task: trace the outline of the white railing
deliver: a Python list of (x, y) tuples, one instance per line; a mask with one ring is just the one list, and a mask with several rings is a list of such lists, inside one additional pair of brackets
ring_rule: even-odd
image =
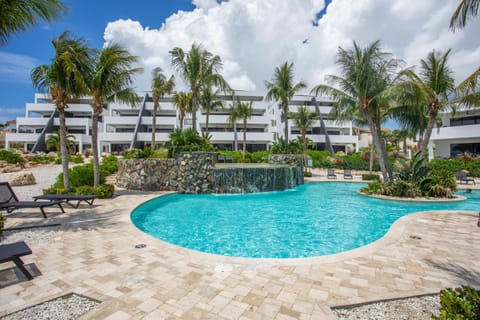
[(439, 129), (433, 129), (431, 137), (431, 140), (446, 140), (457, 139), (474, 138), (478, 138), (480, 130), (480, 125), (468, 125), (464, 126), (443, 127)]

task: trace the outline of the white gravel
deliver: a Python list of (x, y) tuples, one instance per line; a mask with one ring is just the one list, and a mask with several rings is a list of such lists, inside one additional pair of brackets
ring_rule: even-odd
[(5, 320), (29, 320), (33, 319), (40, 320), (47, 320), (45, 319), (54, 320), (71, 320), (79, 318), (82, 315), (95, 308), (100, 302), (86, 297), (75, 294), (69, 294), (31, 307), (5, 316), (0, 319)]
[(0, 244), (13, 243), (19, 241), (26, 241), (30, 245), (49, 243), (53, 241), (61, 240), (59, 233), (60, 225), (55, 225), (51, 226), (45, 226), (28, 228), (22, 229), (4, 230), (0, 238)]
[[(51, 186), (56, 180), (57, 175), (63, 171), (61, 165), (53, 165), (44, 165), (33, 167), (24, 170), (22, 171), (28, 172), (32, 172), (36, 180), (36, 184), (33, 185), (19, 186), (12, 187), (20, 201), (31, 201), (33, 196), (40, 195), (43, 193), (42, 190)], [(14, 173), (2, 173), (0, 176), (0, 182), (9, 182), (10, 176)]]
[(337, 319), (344, 320), (403, 320), (407, 319), (412, 320), (430, 320), (433, 314), (434, 315), (438, 316), (440, 308), (440, 299), (439, 295), (431, 295), (427, 296), (415, 297), (410, 298), (379, 302), (371, 303), (353, 307), (339, 308), (335, 308), (331, 311), (336, 315)]

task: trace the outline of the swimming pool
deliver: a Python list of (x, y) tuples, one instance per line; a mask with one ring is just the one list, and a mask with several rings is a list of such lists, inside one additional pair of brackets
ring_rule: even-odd
[(370, 243), (381, 238), (398, 218), (413, 212), (436, 210), (478, 210), (480, 206), (480, 192), (474, 190), (470, 195), (460, 190), (461, 195), (468, 197), (466, 201), (447, 203), (427, 203), (392, 201), (371, 198), (359, 195), (356, 191), (363, 186), (357, 183), (333, 182), (308, 183), (291, 190), (265, 193), (225, 195), (195, 195), (173, 194), (154, 199), (143, 204), (134, 210), (131, 215), (132, 221), (137, 228), (161, 240), (187, 248), (204, 252), (230, 256), (261, 258), (293, 258), (319, 256), (337, 253), (353, 249)]

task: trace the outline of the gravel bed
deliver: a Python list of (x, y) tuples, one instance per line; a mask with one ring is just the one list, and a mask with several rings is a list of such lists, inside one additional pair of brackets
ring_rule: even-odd
[(440, 308), (440, 295), (429, 295), (427, 296), (413, 297), (404, 299), (392, 300), (388, 301), (371, 303), (353, 307), (337, 308), (332, 308), (332, 310), (338, 319), (345, 320), (357, 320), (361, 319), (376, 320), (403, 320), (407, 319), (412, 320), (430, 320), (432, 315), (436, 315), (438, 316)]
[(5, 316), (0, 319), (5, 320), (18, 320), (22, 319), (29, 320), (33, 319), (40, 320), (47, 320), (45, 319), (53, 320), (58, 319), (67, 320), (76, 319), (96, 307), (100, 302), (86, 297), (75, 294), (69, 294), (22, 310)]
[(4, 244), (9, 243), (20, 241), (25, 241), (30, 245), (47, 243), (61, 239), (60, 238), (59, 233), (60, 225), (53, 225), (51, 226), (43, 226), (27, 228), (24, 229), (4, 230), (0, 239), (0, 243)]

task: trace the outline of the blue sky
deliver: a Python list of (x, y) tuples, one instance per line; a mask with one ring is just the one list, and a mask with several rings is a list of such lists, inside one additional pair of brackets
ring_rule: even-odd
[(165, 19), (179, 10), (191, 11), (195, 7), (190, 0), (141, 0), (137, 1), (125, 0), (108, 1), (88, 0), (64, 0), (69, 6), (69, 12), (60, 19), (51, 24), (42, 23), (25, 32), (20, 32), (10, 37), (6, 46), (0, 48), (0, 123), (23, 114), (26, 102), (33, 102), (35, 90), (29, 78), (29, 73), (32, 68), (41, 64), (49, 64), (53, 54), (53, 48), (50, 41), (68, 29), (73, 32), (73, 36), (85, 38), (90, 46), (100, 48), (103, 44), (103, 33), (108, 23), (119, 19), (130, 19), (140, 21), (144, 27), (159, 28)]

